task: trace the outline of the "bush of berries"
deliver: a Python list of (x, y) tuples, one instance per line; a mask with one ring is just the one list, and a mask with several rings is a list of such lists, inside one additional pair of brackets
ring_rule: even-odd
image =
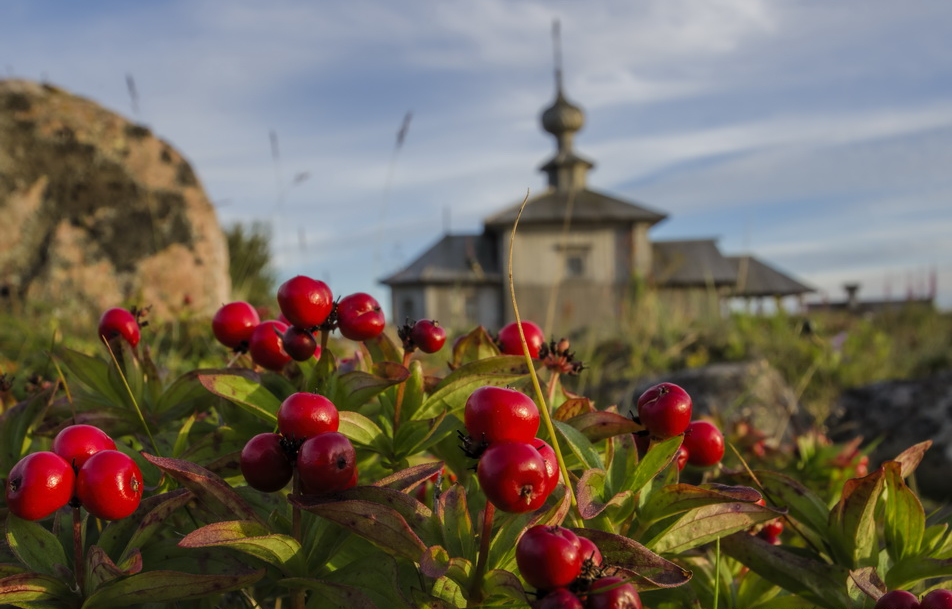
[[(0, 606), (35, 608), (160, 607), (336, 607), (385, 608), (510, 607), (608, 609), (677, 609), (682, 607), (935, 609), (952, 607), (952, 537), (940, 514), (928, 515), (909, 484), (928, 441), (872, 469), (856, 446), (838, 447), (799, 437), (796, 452), (772, 462), (756, 430), (721, 430), (715, 417), (698, 418), (688, 392), (672, 383), (660, 383), (622, 405), (597, 405), (566, 387), (566, 379), (584, 372), (567, 339), (551, 340), (530, 320), (506, 325), (493, 335), (479, 327), (447, 344), (447, 332), (435, 319), (410, 320), (388, 331), (380, 305), (365, 292), (336, 298), (324, 282), (297, 275), (278, 287), (274, 319), (242, 301), (222, 304), (207, 330), (220, 346), (220, 364), (171, 377), (153, 357), (142, 310), (109, 309), (93, 333), (103, 348), (97, 355), (55, 348), (61, 376), (0, 416), (3, 540), (0, 544)], [(819, 462), (832, 464), (829, 485), (803, 484), (796, 476)]]

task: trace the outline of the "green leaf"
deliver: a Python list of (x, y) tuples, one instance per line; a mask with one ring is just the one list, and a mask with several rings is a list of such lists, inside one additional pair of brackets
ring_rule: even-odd
[(728, 486), (716, 484), (697, 486), (682, 483), (666, 486), (655, 491), (639, 513), (639, 518), (643, 523), (652, 522), (691, 509), (711, 504), (737, 502), (737, 501), (753, 503), (761, 498), (760, 493), (750, 487), (742, 486)]
[(451, 556), (456, 557), (475, 558), (476, 552), (476, 536), (470, 514), (468, 510), (465, 491), (461, 484), (455, 483), (447, 490), (441, 494), (436, 507), (436, 513), (442, 529), (444, 544)]
[(886, 572), (885, 581), (888, 589), (908, 589), (918, 582), (926, 579), (952, 576), (952, 559), (937, 559), (920, 556), (904, 559), (895, 564)]
[(420, 571), (427, 577), (434, 579), (444, 576), (449, 569), (450, 556), (446, 549), (441, 546), (435, 545), (427, 548), (424, 552), (420, 560)]
[(778, 517), (777, 511), (750, 503), (718, 503), (689, 510), (644, 545), (659, 553), (679, 553), (740, 531), (745, 531), (758, 523)]
[(142, 570), (142, 561), (141, 554), (136, 550), (130, 555), (128, 560), (124, 562), (122, 567), (116, 565), (101, 547), (93, 545), (87, 549), (85, 571), (86, 593), (90, 594), (103, 584), (114, 579), (135, 574)]
[(777, 547), (745, 531), (721, 538), (720, 546), (722, 552), (737, 560), (762, 577), (816, 605), (828, 609), (841, 609), (850, 606), (845, 584), (848, 573), (842, 566), (822, 563)]
[(72, 606), (75, 598), (62, 578), (36, 573), (21, 573), (0, 578), (0, 607), (7, 604), (53, 600), (62, 600), (61, 606)]
[(186, 372), (174, 380), (162, 393), (157, 400), (154, 411), (167, 418), (184, 415), (188, 411), (197, 410), (196, 405), (209, 399), (208, 392), (200, 377), (204, 375), (210, 376), (223, 375), (238, 375), (252, 381), (257, 381), (258, 377), (253, 371), (245, 369), (200, 369)]
[(589, 469), (584, 472), (578, 482), (576, 492), (579, 511), (582, 518), (586, 520), (594, 518), (611, 506), (622, 507), (632, 496), (630, 490), (615, 494), (606, 502), (602, 502), (605, 495), (606, 483), (606, 472), (599, 469)]
[(166, 521), (173, 512), (188, 503), (194, 496), (190, 490), (181, 488), (165, 493), (144, 498), (130, 517), (109, 522), (103, 530), (98, 541), (99, 546), (108, 554), (120, 556), (119, 561), (125, 560), (135, 548), (141, 548), (165, 525)]
[[(768, 502), (777, 507), (787, 509), (789, 516), (811, 528), (820, 538), (825, 538), (829, 516), (829, 510), (825, 503), (812, 491), (794, 479), (781, 473), (765, 470), (758, 470), (753, 473), (762, 485)], [(753, 482), (749, 476), (741, 475), (742, 479)]]
[(512, 573), (508, 571), (499, 569), (492, 569), (486, 573), (483, 583), (483, 590), (487, 598), (499, 597), (515, 601), (520, 606), (524, 606), (529, 605), (529, 600), (519, 579)]
[[(392, 556), (382, 555), (366, 555), (328, 574), (325, 579), (329, 581), (354, 587), (358, 589), (368, 597), (379, 607), (387, 609), (410, 609), (410, 605), (403, 596), (397, 569), (397, 564)], [(319, 608), (324, 605), (317, 603), (314, 607)]]
[(681, 436), (676, 436), (657, 443), (653, 443), (645, 455), (631, 473), (624, 487), (634, 493), (639, 493), (648, 483), (665, 470), (672, 462), (682, 442)]
[(406, 381), (401, 409), (401, 424), (406, 421), (411, 420), (422, 405), (425, 398), (425, 382), (422, 363), (415, 359), (410, 362), (409, 368), (410, 376)]
[(249, 586), (262, 578), (267, 570), (262, 570), (241, 572), (228, 575), (199, 575), (181, 572), (160, 570), (143, 572), (126, 578), (117, 579), (105, 584), (86, 599), (81, 609), (106, 609), (110, 607), (126, 607), (142, 603), (165, 603), (200, 598)]
[(404, 381), (409, 377), (409, 372), (403, 365), (393, 362), (378, 362), (373, 365), (371, 373), (357, 370), (340, 375), (335, 390), (334, 402), (338, 409), (344, 411), (353, 411), (373, 398), (388, 388)]
[(0, 472), (7, 473), (24, 455), (24, 448), (29, 430), (41, 420), (49, 405), (53, 396), (51, 387), (4, 411), (0, 417)]
[(126, 406), (126, 395), (124, 390), (120, 393), (110, 381), (109, 376), (110, 364), (103, 360), (65, 347), (59, 347), (56, 351), (56, 355), (61, 359), (68, 370), (82, 383), (99, 394), (111, 404), (117, 406)]
[(859, 601), (859, 606), (863, 607), (867, 606), (872, 607), (874, 602), (887, 591), (885, 584), (879, 577), (874, 567), (865, 567), (849, 573), (850, 577), (847, 582), (849, 595), (855, 601)]
[(383, 431), (371, 420), (358, 412), (350, 411), (339, 411), (339, 432), (356, 444), (381, 453), (389, 452), (389, 448), (386, 443), (386, 437)]
[(414, 466), (401, 470), (374, 483), (374, 486), (389, 488), (408, 492), (441, 471), (444, 465), (442, 461), (435, 461)]
[(524, 357), (507, 355), (487, 358), (469, 363), (459, 368), (443, 379), (435, 390), (414, 415), (414, 419), (430, 419), (444, 412), (452, 414), (462, 409), (471, 393), (481, 386), (503, 386), (512, 385), (526, 378), (528, 371)]
[(643, 428), (627, 417), (611, 412), (601, 411), (580, 414), (570, 419), (566, 422), (579, 431), (591, 442), (597, 442), (608, 438), (626, 434), (630, 434)]
[(895, 461), (888, 461), (883, 464), (886, 479), (885, 512), (885, 522), (884, 531), (887, 551), (895, 562), (919, 554), (925, 529), (925, 515), (923, 507), (917, 496), (904, 482), (901, 471), (901, 465)]
[(225, 373), (203, 373), (198, 376), (201, 383), (210, 392), (226, 399), (261, 419), (273, 425), (278, 421), (276, 414), (282, 402), (257, 379), (251, 378), (247, 374)]
[(433, 419), (405, 421), (398, 429), (394, 438), (394, 453), (397, 460), (422, 452), (427, 447), (440, 441), (453, 433), (457, 427), (457, 423), (455, 417), (447, 417), (445, 412)]
[(265, 527), (255, 521), (232, 521), (213, 523), (192, 531), (177, 543), (181, 547), (191, 548), (208, 547), (226, 547), (255, 557), (277, 568), (287, 577), (304, 576), (304, 561), (301, 544), (289, 535), (273, 534)]
[(567, 446), (571, 452), (583, 465), (585, 469), (597, 469), (604, 470), (604, 466), (598, 453), (589, 441), (584, 435), (569, 424), (555, 420), (551, 421), (560, 437), (559, 442), (561, 446)]
[(39, 523), (22, 519), (10, 513), (7, 517), (6, 526), (6, 540), (10, 549), (23, 565), (33, 571), (46, 575), (62, 577), (64, 573), (69, 573), (71, 564), (62, 545), (54, 534), (48, 531)]
[(829, 524), (829, 536), (834, 554), (840, 563), (854, 569), (865, 566), (875, 566), (878, 562), (878, 547), (876, 530), (875, 509), (884, 485), (884, 470), (880, 469), (865, 477), (846, 480), (840, 500), (831, 510)]
[(692, 578), (691, 572), (661, 557), (644, 546), (629, 538), (594, 529), (582, 528), (572, 528), (573, 532), (594, 542), (603, 556), (604, 562), (618, 568), (628, 577), (632, 578), (632, 582), (639, 591), (680, 586)]
[(456, 369), (470, 362), (482, 360), (501, 355), (498, 346), (483, 326), (479, 326), (466, 335), (461, 337), (454, 342), (451, 361), (451, 368)]
[(377, 605), (372, 602), (369, 597), (355, 587), (326, 581), (308, 578), (286, 578), (277, 582), (284, 587), (310, 590), (317, 594), (310, 595), (315, 602), (307, 604), (317, 607), (332, 609), (378, 609)]
[(239, 495), (218, 475), (196, 464), (183, 460), (159, 457), (144, 453), (142, 454), (147, 460), (193, 492), (195, 496), (206, 508), (224, 518), (238, 517), (244, 520), (253, 520), (265, 524), (248, 502)]
[(376, 362), (398, 362), (402, 361), (403, 352), (402, 347), (396, 344), (387, 333), (382, 333), (376, 337), (361, 342), (362, 348), (371, 356), (369, 361)]

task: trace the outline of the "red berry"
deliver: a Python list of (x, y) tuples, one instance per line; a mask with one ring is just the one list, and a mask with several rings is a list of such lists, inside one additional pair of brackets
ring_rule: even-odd
[(46, 517), (67, 504), (74, 494), (75, 474), (71, 465), (63, 458), (53, 452), (42, 451), (27, 455), (11, 468), (6, 485), (6, 503), (11, 513), (26, 520), (38, 520)]
[(246, 302), (239, 301), (226, 304), (219, 308), (212, 320), (212, 329), (215, 337), (224, 346), (233, 349), (247, 349), (252, 334), (260, 322), (259, 314), (253, 306)]
[(326, 432), (309, 438), (302, 444), (297, 457), (297, 463), (303, 491), (308, 494), (317, 494), (341, 490), (348, 487), (355, 476), (356, 464), (356, 453), (349, 439), (337, 432)]
[(385, 317), (378, 302), (371, 295), (364, 293), (356, 293), (343, 297), (338, 304), (337, 312), (338, 316), (338, 326), (341, 333), (346, 338), (357, 341), (365, 341), (376, 337), (383, 331), (385, 324)]
[[(501, 328), (497, 337), (500, 350), (503, 354), (514, 355), (524, 355), (523, 348), (519, 331), (519, 326), (515, 321)], [(538, 359), (540, 350), (545, 341), (544, 333), (539, 326), (530, 321), (523, 321), (521, 324), (530, 357)]]
[(538, 408), (528, 396), (516, 390), (492, 386), (485, 386), (477, 389), (467, 399), (464, 409), (464, 422), (470, 436), (476, 441), (485, 441), (491, 443), (506, 440), (532, 442), (539, 428), (540, 416)]
[(306, 361), (319, 354), (319, 347), (313, 334), (308, 330), (295, 326), (291, 326), (285, 332), (283, 338), (283, 347), (285, 351), (290, 357), (296, 361)]
[(686, 447), (682, 443), (675, 455), (675, 461), (677, 465), (679, 471), (682, 471), (689, 460), (689, 453)]
[(107, 342), (116, 337), (121, 336), (130, 345), (134, 347), (140, 342), (140, 328), (135, 316), (128, 310), (121, 308), (111, 308), (104, 312), (99, 320), (98, 331), (100, 337)]
[(538, 438), (534, 438), (531, 443), (537, 448), (545, 463), (546, 477), (546, 485), (543, 492), (547, 496), (555, 489), (558, 484), (560, 477), (558, 462), (554, 449), (548, 443)]
[(584, 609), (584, 606), (579, 598), (566, 588), (559, 588), (551, 591), (547, 594), (535, 604), (531, 605), (535, 609)]
[(326, 397), (313, 393), (300, 392), (289, 395), (280, 405), (277, 415), (277, 422), (280, 433), (286, 438), (303, 439), (327, 432), (337, 432), (339, 425), (339, 414), (335, 405)]
[(100, 429), (91, 425), (79, 424), (67, 427), (60, 431), (54, 439), (52, 445), (52, 451), (60, 456), (73, 466), (78, 469), (94, 454), (102, 450), (116, 450), (116, 444), (107, 434)]
[(282, 313), (291, 325), (303, 328), (312, 328), (325, 322), (333, 307), (333, 298), (331, 290), (324, 282), (300, 275), (287, 280), (279, 288), (277, 294), (277, 300)]
[(446, 340), (446, 330), (440, 326), (435, 320), (424, 320), (416, 321), (411, 330), (410, 337), (412, 341), (419, 349), (425, 353), (434, 353), (440, 350), (443, 346)]
[(720, 462), (725, 452), (724, 437), (718, 428), (710, 422), (699, 420), (691, 423), (687, 428), (683, 442), (688, 454), (688, 463), (700, 467), (710, 467)]
[[(654, 438), (665, 439), (678, 435), (684, 432), (691, 420), (692, 406), (691, 398), (684, 389), (672, 383), (665, 382), (654, 386), (645, 391), (637, 400), (637, 406), (638, 416), (642, 424)], [(687, 450), (691, 454), (691, 449), (688, 445)]]
[(589, 539), (582, 536), (578, 537), (580, 545), (580, 551), (583, 563), (587, 560), (591, 561), (592, 565), (596, 567), (601, 566), (603, 562), (603, 558), (601, 553), (595, 544)]
[(240, 457), (240, 469), (249, 486), (263, 492), (274, 492), (284, 488), (293, 476), (293, 465), (281, 444), (282, 436), (276, 433), (261, 433), (251, 438), (242, 449)]
[(101, 519), (110, 520), (125, 518), (134, 512), (140, 503), (144, 488), (141, 472), (134, 460), (124, 453), (114, 450), (103, 450), (91, 456), (79, 470), (76, 483), (76, 496), (89, 513)]
[(952, 609), (952, 591), (945, 589), (935, 589), (926, 594), (922, 599), (920, 605), (920, 609)]
[(507, 442), (492, 443), (480, 457), (477, 467), (477, 475), (481, 488), (489, 500), (496, 508), (506, 512), (519, 513), (533, 511), (541, 507), (547, 497), (545, 493), (546, 483), (545, 463), (538, 450), (531, 444), (524, 442)]
[(901, 590), (894, 590), (886, 593), (877, 600), (874, 609), (922, 609), (916, 596), (907, 591)]
[(601, 578), (593, 582), (589, 590), (589, 594), (585, 609), (642, 609), (640, 598), (634, 586), (630, 583), (624, 583), (624, 578), (615, 576)]
[(287, 325), (276, 320), (269, 320), (258, 325), (252, 334), (249, 343), (249, 352), (254, 362), (260, 366), (269, 370), (279, 371), (292, 359), (284, 350), (282, 337), (287, 329)]
[(558, 526), (537, 525), (527, 529), (517, 543), (516, 554), (517, 565), (525, 581), (537, 589), (547, 590), (568, 586), (580, 574), (582, 562), (579, 539), (571, 530)]
[(784, 523), (779, 519), (765, 523), (761, 531), (766, 536), (776, 538), (784, 531)]

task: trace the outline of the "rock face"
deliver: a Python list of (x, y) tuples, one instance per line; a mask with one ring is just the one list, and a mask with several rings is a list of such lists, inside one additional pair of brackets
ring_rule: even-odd
[(949, 474), (952, 470), (952, 371), (925, 379), (882, 382), (844, 392), (840, 398), (836, 416), (828, 422), (833, 440), (845, 440), (862, 435), (866, 442), (882, 440), (870, 456), (871, 466), (893, 458), (911, 445), (930, 439), (934, 442), (915, 473), (920, 491), (925, 495), (938, 500), (952, 500), (952, 485), (949, 480)]
[(211, 312), (228, 299), (230, 290), (227, 244), (213, 208), (188, 162), (167, 143), (155, 137), (149, 129), (132, 123), (90, 101), (50, 86), (16, 80), (0, 81), (0, 307), (23, 302), (44, 303), (70, 311), (97, 313), (109, 307), (124, 304), (151, 305), (155, 316), (166, 317), (188, 302), (194, 311)]

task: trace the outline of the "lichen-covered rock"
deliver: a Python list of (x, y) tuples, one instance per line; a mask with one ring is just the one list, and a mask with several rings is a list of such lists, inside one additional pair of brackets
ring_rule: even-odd
[(165, 317), (180, 309), (186, 301), (197, 312), (210, 313), (228, 299), (230, 290), (227, 244), (213, 208), (188, 162), (167, 143), (155, 137), (148, 128), (135, 124), (93, 102), (49, 86), (21, 80), (0, 80), (0, 306), (31, 302), (94, 314), (117, 304), (152, 305), (154, 316)]

